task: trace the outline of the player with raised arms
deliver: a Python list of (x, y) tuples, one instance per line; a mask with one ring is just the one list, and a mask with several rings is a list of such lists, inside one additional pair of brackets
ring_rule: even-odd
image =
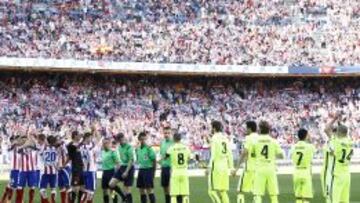
[(256, 166), (254, 182), (254, 203), (262, 203), (262, 196), (264, 196), (266, 190), (268, 191), (272, 203), (278, 203), (278, 195), (279, 193), (277, 176), (276, 171), (276, 158), (284, 158), (283, 152), (278, 141), (270, 136), (270, 125), (265, 121), (261, 121), (259, 124), (259, 136), (253, 146), (251, 154), (253, 154), (256, 160)]
[(209, 166), (207, 173), (209, 174), (208, 179), (208, 193), (213, 203), (229, 203), (228, 190), (229, 192), (229, 176), (230, 172), (232, 172), (234, 168), (233, 163), (233, 157), (229, 141), (227, 137), (223, 132), (223, 127), (220, 121), (213, 121), (211, 125), (212, 125), (212, 129), (211, 146), (211, 156)]
[(37, 171), (38, 159), (38, 150), (34, 144), (34, 142), (28, 135), (24, 135), (20, 137), (20, 142), (25, 144), (18, 147), (19, 163), (19, 168), (18, 187), (16, 193), (16, 203), (22, 203), (24, 199), (24, 190), (26, 186), (29, 188), (29, 203), (33, 203), (35, 195), (35, 190), (39, 185), (38, 183), (39, 179)]
[(348, 128), (344, 125), (339, 123), (334, 134), (332, 130), (334, 122), (340, 118), (340, 113), (337, 113), (335, 117), (325, 128), (325, 132), (331, 141), (329, 145), (329, 159), (333, 159), (333, 165), (331, 168), (330, 176), (331, 175), (329, 184), (329, 195), (331, 203), (349, 203), (350, 198), (351, 176), (350, 169), (350, 164), (353, 153), (353, 141), (349, 138), (348, 133)]
[(169, 157), (171, 162), (171, 168), (170, 187), (171, 203), (189, 203), (189, 185), (188, 164), (188, 160), (189, 162), (191, 152), (189, 148), (181, 142), (181, 134), (175, 133), (173, 137), (174, 144), (168, 149), (167, 153), (167, 157)]
[(40, 189), (41, 203), (49, 203), (46, 192), (46, 191), (49, 185), (50, 186), (51, 192), (51, 197), (50, 201), (51, 203), (55, 203), (56, 199), (57, 177), (58, 170), (59, 156), (59, 152), (56, 146), (57, 142), (56, 137), (52, 136), (48, 136), (47, 139), (47, 143), (43, 145), (41, 149), (40, 147), (40, 160), (42, 163), (41, 173), (40, 180)]
[(25, 140), (21, 143), (18, 141), (20, 141), (19, 136), (11, 136), (10, 139), (10, 145), (11, 145), (8, 150), (10, 154), (11, 171), (10, 172), (10, 180), (8, 184), (5, 189), (5, 191), (0, 202), (2, 203), (11, 202), (13, 196), (14, 190), (16, 190), (18, 184), (19, 168), (19, 155), (17, 149), (17, 147), (24, 144)]
[(306, 129), (300, 129), (297, 134), (298, 138), (298, 142), (292, 146), (290, 153), (291, 159), (293, 164), (295, 168), (293, 175), (293, 180), (296, 203), (309, 203), (313, 197), (312, 176), (312, 162), (314, 154), (316, 150), (314, 146), (309, 143), (310, 138)]
[(60, 194), (61, 203), (67, 203), (68, 197), (69, 196), (71, 191), (70, 188), (71, 169), (69, 156), (66, 145), (65, 143), (59, 140), (58, 139), (57, 147), (58, 145), (59, 157), (59, 161), (58, 180), (58, 186)]
[[(332, 170), (334, 166), (335, 162), (335, 160), (333, 156), (331, 156), (330, 149), (330, 145), (332, 145), (335, 136), (327, 136), (327, 138), (325, 138), (327, 141), (323, 148), (324, 160), (322, 169), (320, 174), (321, 178), (321, 182), (323, 193), (323, 195), (327, 203), (331, 203), (330, 194), (332, 175)], [(330, 134), (328, 135), (334, 134), (336, 133), (336, 129), (334, 126), (335, 122), (340, 118), (340, 113), (335, 113), (329, 123), (328, 122), (325, 128), (325, 134)]]
[(95, 131), (91, 131), (93, 132), (86, 132), (84, 135), (83, 141), (81, 147), (80, 145), (80, 150), (82, 158), (82, 160), (84, 164), (83, 176), (84, 186), (85, 192), (81, 198), (81, 203), (93, 203), (94, 195), (95, 194), (97, 177), (96, 175), (97, 171), (97, 165), (96, 161), (97, 159), (97, 155), (101, 150), (102, 138), (95, 136), (95, 140), (93, 134), (94, 132), (96, 135)]

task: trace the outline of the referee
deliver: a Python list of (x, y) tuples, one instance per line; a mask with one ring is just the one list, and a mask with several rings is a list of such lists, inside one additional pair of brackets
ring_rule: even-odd
[[(109, 184), (110, 188), (117, 192), (120, 196), (127, 201), (122, 201), (125, 203), (133, 203), (133, 201), (131, 191), (131, 187), (133, 186), (135, 170), (134, 165), (134, 152), (133, 148), (128, 142), (123, 133), (119, 133), (116, 138), (116, 141), (120, 144), (117, 148), (117, 152), (120, 156), (120, 168), (116, 171), (115, 172)], [(120, 182), (123, 182), (123, 186), (125, 194), (121, 193), (121, 192), (120, 188), (116, 185)]]
[[(120, 163), (119, 155), (115, 151), (111, 149), (111, 141), (108, 137), (103, 140), (103, 149), (101, 153), (102, 163), (102, 168), (103, 172), (102, 177), (102, 184), (101, 184), (103, 192), (103, 199), (104, 203), (108, 203), (110, 202), (109, 193), (109, 189), (110, 189), (109, 185), (110, 181), (114, 174), (115, 170)], [(113, 203), (117, 203), (118, 202), (117, 195), (115, 195), (113, 199)]]
[(167, 155), (168, 149), (175, 143), (170, 138), (171, 134), (171, 130), (170, 126), (167, 126), (163, 128), (164, 139), (161, 143), (160, 148), (161, 162), (160, 160), (161, 168), (161, 185), (163, 188), (165, 196), (165, 203), (170, 203), (171, 201), (170, 190), (169, 186), (170, 184), (170, 180), (171, 166), (170, 159)]
[(141, 203), (147, 203), (147, 195), (151, 203), (155, 203), (156, 201), (153, 188), (154, 188), (154, 179), (156, 163), (156, 156), (155, 152), (153, 148), (147, 144), (147, 136), (145, 132), (142, 132), (138, 135), (138, 139), (140, 143), (140, 146), (136, 149), (136, 153), (137, 161), (139, 168), (137, 183), (137, 187), (141, 196)]

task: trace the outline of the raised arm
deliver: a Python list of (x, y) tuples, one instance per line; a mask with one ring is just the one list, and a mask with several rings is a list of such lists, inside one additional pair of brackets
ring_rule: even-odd
[(331, 137), (333, 133), (333, 128), (334, 124), (340, 117), (340, 112), (336, 112), (335, 116), (333, 117), (329, 123), (327, 123), (324, 131), (328, 138), (332, 138)]
[(228, 144), (229, 148), (227, 152), (228, 152), (227, 158), (228, 156), (228, 160), (229, 168), (230, 170), (234, 171), (234, 164), (233, 155), (230, 145), (229, 146)]
[(101, 149), (101, 148), (103, 144), (103, 138), (97, 129), (95, 122), (91, 127), (91, 133), (93, 134), (95, 143), (97, 148)]

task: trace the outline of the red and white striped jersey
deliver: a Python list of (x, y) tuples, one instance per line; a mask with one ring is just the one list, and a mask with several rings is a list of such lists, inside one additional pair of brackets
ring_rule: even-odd
[(57, 166), (59, 162), (59, 155), (58, 150), (56, 147), (52, 146), (45, 146), (41, 149), (40, 154), (41, 160), (43, 168), (41, 168), (42, 174), (57, 174)]
[(27, 148), (23, 149), (16, 150), (18, 151), (19, 159), (19, 170), (22, 171), (34, 171), (38, 170), (37, 163), (38, 165), (38, 157), (37, 150), (30, 148)]
[(84, 165), (84, 171), (89, 171), (93, 172), (98, 170), (97, 169), (96, 156), (99, 149), (95, 144), (94, 142), (91, 143), (87, 145), (81, 145), (80, 150), (82, 157), (82, 158)]
[(64, 142), (59, 148), (59, 163), (60, 167), (70, 166), (70, 161), (69, 163), (68, 158), (69, 160), (68, 155), (69, 157), (68, 153), (67, 146)]
[(36, 170), (41, 170), (43, 167), (43, 162), (41, 161), (42, 157), (41, 156), (41, 151), (45, 146), (45, 144), (39, 145), (41, 144), (36, 144), (37, 152), (36, 150), (37, 155), (37, 159), (40, 161), (37, 161)]
[(11, 170), (19, 170), (20, 168), (19, 163), (20, 165), (19, 161), (20, 163), (19, 159), (20, 161), (19, 156), (19, 154), (16, 147), (12, 148), (14, 149), (9, 150), (10, 160), (11, 166)]

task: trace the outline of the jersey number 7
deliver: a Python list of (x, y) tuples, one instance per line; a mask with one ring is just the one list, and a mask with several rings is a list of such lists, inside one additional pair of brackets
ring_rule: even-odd
[(296, 152), (297, 156), (298, 154), (299, 156), (297, 163), (298, 167), (300, 165), (303, 158), (303, 153), (301, 152)]

